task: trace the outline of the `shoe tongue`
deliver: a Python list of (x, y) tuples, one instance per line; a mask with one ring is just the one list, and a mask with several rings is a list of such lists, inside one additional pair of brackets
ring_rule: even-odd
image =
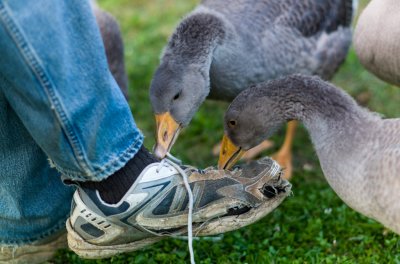
[[(159, 162), (148, 165), (143, 171), (143, 175), (141, 178), (140, 182), (147, 182), (169, 177), (180, 173), (175, 167), (167, 162), (163, 162), (163, 164), (159, 164), (161, 163)], [(194, 172), (201, 174), (205, 174), (205, 171), (189, 165), (179, 165), (180, 167), (185, 173), (188, 177)]]
[(149, 165), (143, 170), (142, 175), (140, 182), (148, 182), (169, 177), (175, 175), (179, 173), (174, 167), (166, 163), (162, 164), (161, 166), (159, 162), (155, 163), (153, 163)]

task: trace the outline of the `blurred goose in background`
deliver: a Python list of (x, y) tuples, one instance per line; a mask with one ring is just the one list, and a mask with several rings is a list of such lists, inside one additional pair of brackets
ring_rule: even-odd
[[(294, 73), (315, 74), (329, 80), (346, 57), (351, 40), (351, 31), (350, 26), (353, 15), (353, 4), (351, 0), (239, 0), (203, 0), (199, 6), (180, 22), (165, 48), (159, 65), (153, 77), (150, 90), (150, 97), (157, 124), (155, 155), (162, 159), (177, 139), (180, 129), (187, 126), (203, 101), (207, 98), (229, 101), (250, 84), (256, 83)], [(288, 130), (284, 145), (275, 158), (287, 171), (291, 171), (291, 144), (295, 123)]]
[(91, 1), (92, 10), (93, 10), (97, 23), (99, 27), (105, 50), (108, 64), (110, 70), (112, 74), (123, 93), (126, 99), (128, 99), (128, 80), (127, 75), (125, 70), (124, 57), (124, 47), (122, 37), (120, 30), (119, 25), (115, 18), (110, 14), (99, 7), (95, 1)]
[(357, 23), (354, 34), (354, 47), (359, 58), (364, 67), (384, 81), (400, 86), (400, 2), (397, 0), (372, 0), (363, 11), (360, 16)]
[(400, 235), (400, 119), (383, 119), (376, 114), (361, 107), (347, 94), (343, 91), (317, 77), (295, 75), (285, 78), (255, 85), (244, 91), (234, 100), (225, 114), (224, 124), (226, 133), (223, 141), (230, 146), (230, 151), (221, 156), (220, 163), (231, 162), (240, 151), (249, 149), (272, 135), (277, 128), (289, 120), (299, 120), (304, 124), (309, 133), (321, 165), (325, 177), (332, 188), (345, 203), (355, 210), (380, 222)]

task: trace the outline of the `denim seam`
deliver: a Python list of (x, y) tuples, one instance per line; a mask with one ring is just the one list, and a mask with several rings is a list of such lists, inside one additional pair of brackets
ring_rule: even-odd
[(94, 167), (95, 174), (90, 177), (84, 177), (81, 173), (64, 169), (53, 161), (51, 159), (51, 165), (55, 167), (62, 175), (63, 180), (67, 179), (71, 180), (84, 181), (90, 180), (99, 181), (107, 177), (124, 166), (137, 152), (141, 146), (144, 138), (142, 134), (139, 135), (131, 145), (115, 158), (110, 161), (104, 165), (100, 167)]
[(81, 146), (80, 141), (66, 115), (64, 108), (55, 91), (54, 86), (44, 68), (40, 63), (38, 57), (30, 46), (28, 42), (24, 37), (17, 24), (12, 18), (10, 14), (7, 12), (5, 4), (0, 1), (0, 17), (2, 17), (5, 28), (9, 33), (27, 63), (41, 84), (42, 87), (46, 93), (51, 105), (51, 107), (54, 111), (57, 118), (67, 137), (75, 155), (74, 155), (79, 165), (86, 173), (90, 173), (92, 169), (87, 161)]
[(34, 237), (29, 238), (25, 239), (15, 240), (0, 239), (0, 242), (1, 246), (22, 246), (25, 244), (33, 243), (46, 238), (60, 231), (61, 230), (65, 229), (66, 221), (70, 215), (70, 213), (68, 213), (68, 214), (64, 216), (62, 220), (60, 221), (55, 225), (46, 231)]

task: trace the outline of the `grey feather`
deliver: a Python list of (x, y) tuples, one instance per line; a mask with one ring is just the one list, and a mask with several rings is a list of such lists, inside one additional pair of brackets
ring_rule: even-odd
[[(204, 0), (195, 10), (182, 20), (171, 37), (165, 49), (159, 66), (153, 78), (150, 90), (150, 96), (154, 112), (160, 113), (169, 111), (178, 123), (187, 125), (207, 95), (210, 99), (231, 100), (248, 85), (295, 73), (316, 74), (326, 79), (331, 78), (347, 54), (351, 39), (350, 23), (353, 15), (351, 0), (330, 0), (326, 1), (314, 0)], [(178, 94), (180, 95), (178, 100), (172, 99)]]
[[(242, 92), (231, 104), (225, 115), (225, 131), (233, 142), (237, 145), (247, 149), (257, 145), (260, 141), (272, 135), (275, 130), (285, 122), (289, 120), (299, 120), (303, 122), (310, 135), (324, 174), (328, 182), (343, 201), (355, 210), (367, 216), (372, 217), (394, 231), (400, 234), (400, 161), (400, 119), (383, 119), (377, 115), (359, 106), (347, 93), (317, 77), (295, 75), (286, 78), (256, 85)], [(231, 120), (237, 121), (235, 127), (229, 126)]]

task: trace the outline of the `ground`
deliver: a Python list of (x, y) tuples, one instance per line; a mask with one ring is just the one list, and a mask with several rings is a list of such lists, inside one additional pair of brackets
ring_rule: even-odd
[[(294, 142), (294, 160), (293, 195), (285, 200), (280, 207), (259, 222), (241, 230), (225, 234), (212, 240), (205, 238), (194, 242), (197, 263), (400, 263), (400, 237), (384, 228), (382, 225), (355, 212), (342, 202), (325, 181), (316, 156), (305, 130), (301, 126)], [(121, 25), (126, 51), (126, 63), (130, 84), (130, 105), (138, 125), (146, 136), (145, 145), (150, 149), (154, 143), (154, 121), (148, 96), (148, 90), (152, 75), (158, 63), (161, 50), (179, 20), (196, 5), (197, 1), (190, 0), (101, 0), (100, 5), (117, 17)], [(222, 118), (228, 103), (208, 101), (201, 107), (188, 128), (183, 131), (172, 152), (185, 162), (201, 167), (215, 165), (218, 159), (211, 154), (212, 147), (222, 136)], [(365, 70), (360, 64), (352, 49), (345, 62), (332, 82), (347, 91), (365, 106), (388, 117), (400, 117), (400, 90), (379, 80)], [(94, 261), (82, 260), (73, 253), (65, 250), (59, 252), (52, 262), (60, 263), (188, 263), (189, 259), (186, 240), (167, 239), (141, 251), (116, 256), (110, 259)], [(274, 137), (276, 150), (283, 139), (283, 131)], [(360, 10), (369, 1), (361, 0)]]

